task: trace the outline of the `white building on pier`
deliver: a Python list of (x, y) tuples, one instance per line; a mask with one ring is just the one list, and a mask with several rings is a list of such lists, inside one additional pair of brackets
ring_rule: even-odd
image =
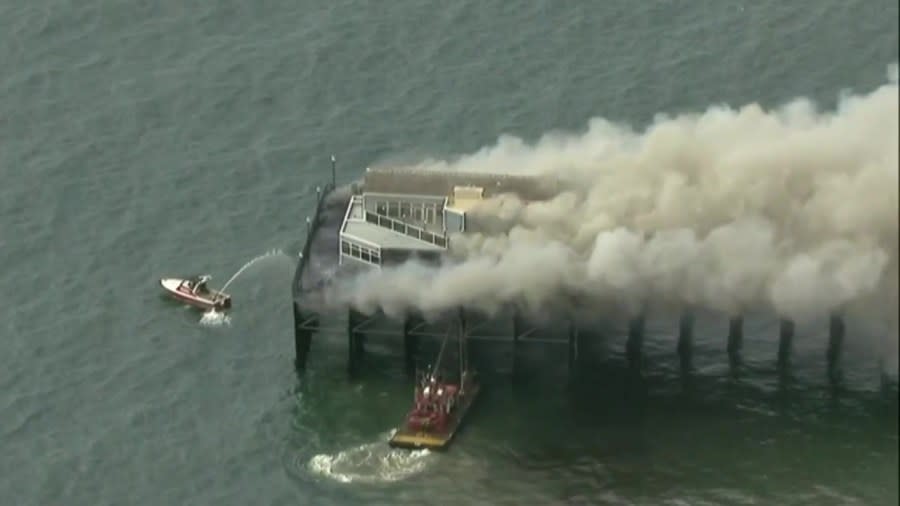
[(513, 193), (526, 200), (537, 200), (549, 197), (556, 191), (556, 183), (537, 177), (479, 173), (398, 169), (367, 169), (361, 189), (355, 191), (348, 204), (340, 229), (339, 264), (359, 264), (379, 268), (383, 266), (402, 262), (413, 256), (426, 260), (439, 258), (448, 247), (451, 234), (466, 232), (468, 211), (485, 199), (503, 193)]

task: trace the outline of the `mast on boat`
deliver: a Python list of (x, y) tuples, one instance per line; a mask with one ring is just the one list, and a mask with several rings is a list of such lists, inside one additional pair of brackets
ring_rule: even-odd
[(457, 337), (458, 341), (459, 383), (460, 394), (464, 394), (465, 386), (465, 373), (467, 369), (467, 365), (465, 343), (465, 326), (463, 310), (460, 308), (458, 315), (458, 330)]

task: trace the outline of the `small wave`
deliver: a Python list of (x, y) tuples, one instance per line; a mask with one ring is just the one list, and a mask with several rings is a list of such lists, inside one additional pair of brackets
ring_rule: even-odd
[(203, 315), (200, 320), (200, 324), (204, 326), (218, 327), (224, 325), (230, 325), (232, 319), (226, 313), (213, 310), (210, 310), (203, 313)]
[(393, 430), (381, 435), (378, 442), (364, 444), (332, 455), (320, 454), (313, 456), (308, 463), (308, 469), (313, 473), (344, 483), (384, 483), (402, 480), (423, 471), (428, 463), (429, 450), (401, 450), (390, 448), (386, 442), (393, 434)]

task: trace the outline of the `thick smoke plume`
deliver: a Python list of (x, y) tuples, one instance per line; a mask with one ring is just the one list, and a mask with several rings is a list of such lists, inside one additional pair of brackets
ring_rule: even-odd
[(380, 307), (392, 313), (414, 308), (427, 313), (461, 305), (490, 312), (510, 301), (536, 308), (571, 299), (616, 301), (633, 311), (648, 303), (701, 306), (732, 313), (765, 306), (783, 316), (803, 320), (831, 311), (861, 307), (896, 321), (898, 297), (898, 101), (897, 66), (891, 66), (888, 83), (867, 94), (842, 96), (835, 111), (820, 112), (809, 100), (799, 99), (771, 111), (754, 104), (738, 108), (712, 107), (702, 113), (658, 118), (643, 133), (596, 118), (582, 135), (547, 135), (532, 146), (512, 137), (501, 137), (497, 144), (451, 162), (427, 160), (420, 167), (447, 170), (544, 174), (558, 179), (561, 190), (555, 199), (526, 203), (511, 195), (490, 198), (472, 212), (468, 222), (477, 232), (450, 238), (454, 260), (438, 268), (411, 263), (354, 278), (331, 295), (367, 312)]

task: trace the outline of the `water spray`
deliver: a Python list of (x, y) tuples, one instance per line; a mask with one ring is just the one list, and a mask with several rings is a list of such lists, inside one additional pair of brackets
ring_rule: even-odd
[[(279, 255), (287, 255), (280, 249), (273, 249), (261, 255), (256, 256), (247, 262), (231, 276), (219, 291), (224, 293), (228, 286), (247, 269), (258, 262), (267, 258)], [(230, 323), (230, 319), (225, 313), (216, 311), (215, 307), (204, 312), (201, 320), (201, 324), (208, 325), (217, 325), (223, 323), (227, 324)]]
[(284, 255), (283, 251), (279, 249), (275, 249), (267, 252), (252, 259), (246, 263), (236, 272), (229, 279), (225, 284), (220, 291), (225, 292), (226, 288), (242, 273), (251, 266), (260, 261), (267, 258), (274, 256), (280, 255)]
[(214, 309), (209, 309), (203, 313), (200, 322), (201, 325), (208, 326), (218, 326), (224, 324), (228, 325), (231, 321), (230, 317), (225, 312), (219, 312)]

